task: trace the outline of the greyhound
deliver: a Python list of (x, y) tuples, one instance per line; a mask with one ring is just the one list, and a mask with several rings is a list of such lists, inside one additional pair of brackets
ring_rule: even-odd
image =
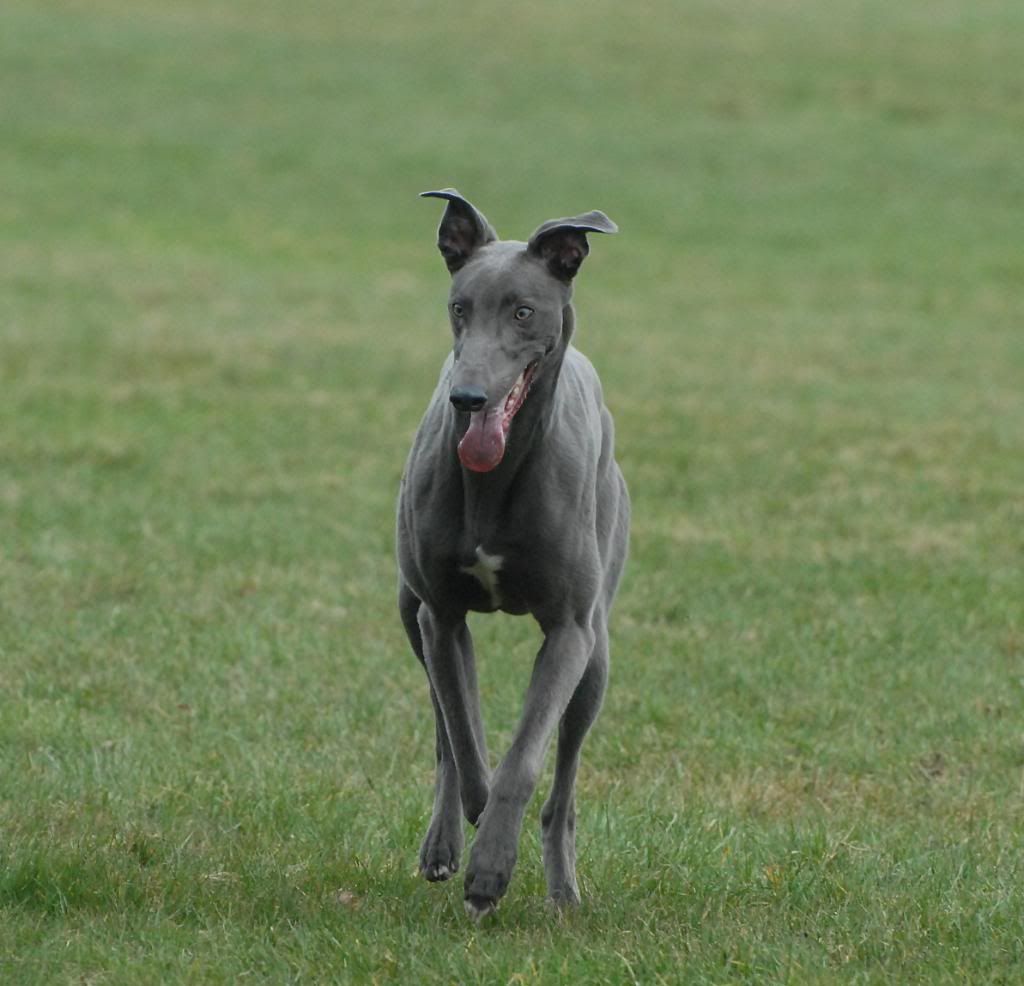
[[(486, 218), (453, 188), (422, 194), (448, 201), (438, 232), (438, 246), (452, 277), (448, 308), (454, 342), (411, 448), (402, 479), (397, 516), (400, 615), (413, 650), (427, 672), (436, 724), (436, 777), (433, 814), (419, 854), (420, 873), (429, 881), (447, 880), (458, 870), (463, 846), (462, 815), (478, 828), (464, 880), (465, 909), (477, 920), (495, 909), (511, 878), (525, 810), (537, 784), (549, 740), (559, 726), (553, 787), (541, 814), (544, 867), (549, 898), (562, 906), (580, 903), (575, 867), (575, 781), (582, 743), (600, 708), (608, 675), (608, 616), (626, 558), (630, 508), (627, 488), (613, 453), (613, 424), (593, 365), (570, 343), (573, 332), (572, 281), (589, 250), (587, 233), (616, 233), (617, 226), (600, 211), (543, 223), (527, 242), (500, 240)], [(488, 761), (467, 612), (532, 614), (544, 634), (511, 747), (492, 776)]]

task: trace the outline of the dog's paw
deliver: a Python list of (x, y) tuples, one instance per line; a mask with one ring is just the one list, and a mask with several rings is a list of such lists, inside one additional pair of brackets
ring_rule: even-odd
[(454, 867), (447, 863), (421, 863), (420, 872), (425, 879), (430, 882), (442, 882), (448, 880), (458, 869), (457, 863)]
[(420, 872), (425, 879), (431, 882), (439, 882), (447, 880), (459, 870), (462, 841), (461, 825), (457, 826), (452, 833), (446, 833), (443, 826), (432, 824), (421, 847), (419, 859)]
[(580, 894), (575, 884), (566, 883), (560, 886), (549, 889), (547, 898), (552, 907), (559, 911), (567, 912), (579, 907), (581, 903)]
[(575, 853), (571, 842), (544, 839), (543, 855), (548, 897), (550, 902), (560, 908), (570, 908), (580, 904), (580, 896), (575, 871)]
[(478, 920), (495, 910), (500, 899), (505, 893), (508, 887), (515, 862), (515, 854), (506, 852), (496, 857), (478, 853), (476, 845), (464, 880), (464, 895), (467, 912)]
[(467, 896), (464, 901), (465, 909), (469, 917), (478, 923), (495, 912), (497, 905), (497, 900), (474, 896)]

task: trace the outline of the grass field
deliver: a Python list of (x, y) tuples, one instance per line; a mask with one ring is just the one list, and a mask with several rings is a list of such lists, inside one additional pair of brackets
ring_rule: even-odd
[[(1024, 51), (1024, 6), (1017, 0), (762, 0), (563, 4), (108, 0), (3, 0), (0, 21), (0, 974), (2, 983), (1016, 983), (1024, 981)], [(415, 194), (454, 183), (509, 237), (523, 237), (544, 219), (601, 207), (623, 230), (596, 243), (578, 282), (579, 343), (602, 373), (635, 506), (631, 562), (613, 623), (613, 683), (580, 772), (580, 912), (558, 919), (544, 906), (536, 803), (529, 814), (516, 877), (493, 923), (476, 928), (463, 916), (460, 881), (428, 887), (413, 872), (432, 797), (433, 728), (425, 681), (401, 633), (394, 604), (393, 503), (405, 453), (448, 344), (445, 271), (432, 243), (441, 208)], [(538, 634), (522, 619), (474, 621), (491, 749), (503, 750), (518, 712)]]

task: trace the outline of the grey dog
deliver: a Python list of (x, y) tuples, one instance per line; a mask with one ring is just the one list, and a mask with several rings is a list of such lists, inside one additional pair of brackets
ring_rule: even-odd
[[(582, 743), (600, 708), (608, 675), (608, 616), (626, 558), (630, 509), (627, 488), (614, 457), (612, 421), (593, 365), (571, 344), (575, 320), (571, 300), (573, 279), (589, 251), (587, 233), (616, 233), (617, 226), (599, 211), (543, 223), (527, 242), (499, 240), (486, 218), (454, 189), (422, 193), (448, 201), (438, 232), (438, 246), (452, 276), (448, 310), (455, 343), (413, 442), (402, 479), (397, 520), (400, 614), (413, 649), (427, 671), (436, 722), (436, 781), (433, 814), (420, 851), (420, 870), (428, 881), (446, 880), (458, 870), (463, 846), (462, 815), (478, 828), (464, 880), (465, 909), (476, 919), (494, 910), (510, 881), (525, 810), (538, 782), (547, 746), (558, 725), (557, 757), (552, 791), (542, 810), (543, 857), (549, 898), (562, 905), (580, 902), (575, 869), (575, 781)], [(467, 612), (497, 612), (533, 615), (544, 634), (511, 747), (492, 776), (488, 761)]]

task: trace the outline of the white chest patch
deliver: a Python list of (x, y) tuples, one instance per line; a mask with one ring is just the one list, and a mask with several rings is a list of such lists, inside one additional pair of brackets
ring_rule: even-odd
[(501, 597), (498, 582), (498, 574), (503, 562), (502, 556), (487, 554), (479, 544), (475, 550), (477, 561), (471, 566), (461, 566), (461, 571), (477, 579), (490, 596), (492, 605), (497, 609), (501, 604)]

